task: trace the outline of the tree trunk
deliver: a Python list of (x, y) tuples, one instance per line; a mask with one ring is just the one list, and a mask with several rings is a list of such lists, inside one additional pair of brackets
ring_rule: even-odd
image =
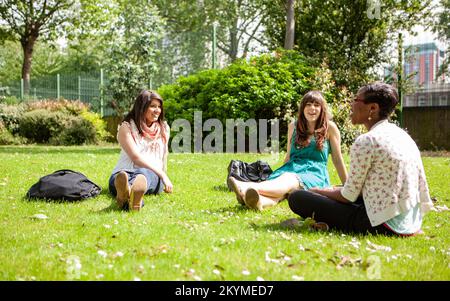
[(235, 61), (237, 59), (238, 51), (238, 26), (238, 19), (236, 18), (233, 22), (232, 26), (230, 29), (230, 49), (229, 54), (231, 61)]
[(23, 59), (22, 74), (22, 78), (24, 82), (24, 94), (28, 96), (30, 89), (30, 75), (31, 71), (32, 59), (34, 45), (37, 39), (37, 36), (29, 36), (24, 38), (23, 38), (21, 42), (23, 50), (23, 55), (24, 55)]
[(286, 16), (287, 14), (286, 23), (286, 28), (285, 43), (284, 48), (288, 50), (292, 50), (294, 45), (295, 29), (295, 0), (286, 0)]

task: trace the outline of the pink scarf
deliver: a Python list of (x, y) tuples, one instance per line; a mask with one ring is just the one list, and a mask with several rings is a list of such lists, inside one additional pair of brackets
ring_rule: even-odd
[(145, 122), (141, 122), (141, 128), (143, 132), (143, 136), (152, 140), (153, 140), (157, 139), (161, 137), (166, 144), (166, 135), (164, 127), (163, 128), (159, 122), (153, 122), (151, 126), (149, 128)]

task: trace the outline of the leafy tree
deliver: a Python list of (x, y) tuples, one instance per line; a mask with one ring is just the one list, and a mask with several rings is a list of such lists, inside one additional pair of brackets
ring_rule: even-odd
[(167, 83), (181, 75), (185, 76), (204, 69), (211, 68), (212, 53), (211, 49), (213, 26), (217, 24), (217, 41), (219, 61), (228, 63), (246, 55), (257, 44), (264, 43), (261, 34), (261, 20), (266, 12), (261, 0), (236, 0), (228, 1), (222, 0), (180, 0), (176, 1), (166, 0), (155, 0), (151, 2), (158, 7), (161, 16), (166, 22), (166, 33), (159, 45), (161, 51), (158, 59), (159, 65), (159, 71), (157, 75), (156, 86), (161, 83)]
[(437, 13), (436, 20), (433, 25), (433, 29), (439, 36), (442, 40), (446, 41), (447, 45), (446, 54), (446, 58), (440, 68), (438, 76), (442, 74), (446, 74), (446, 75), (450, 76), (450, 67), (449, 69), (450, 61), (450, 0), (440, 0), (440, 6), (441, 10)]
[(152, 79), (152, 85), (157, 87), (163, 84), (171, 83), (176, 78), (180, 76), (185, 76), (210, 67), (211, 26), (208, 22), (204, 8), (198, 1), (186, 0), (173, 1), (167, 0), (156, 0), (151, 2), (158, 8), (160, 17), (165, 21), (165, 33), (162, 39), (158, 43), (159, 52), (157, 55), (158, 68), (157, 72)]
[(0, 49), (0, 86), (4, 85), (8, 82), (12, 80), (20, 80), (21, 65), (20, 61), (17, 57), (17, 53), (20, 53), (21, 47), (18, 42), (8, 41), (4, 41), (4, 43)]
[(113, 102), (111, 103), (113, 107), (120, 115), (130, 109), (139, 91), (143, 88), (148, 87), (151, 76), (158, 68), (155, 61), (158, 50), (157, 42), (162, 36), (164, 23), (159, 16), (157, 9), (146, 0), (134, 0), (132, 1), (118, 1), (120, 15), (110, 29), (108, 34), (112, 37), (108, 46), (107, 53), (109, 58), (107, 72), (109, 79), (107, 90), (112, 94)]
[[(374, 77), (374, 67), (388, 61), (389, 57), (386, 53), (387, 41), (394, 37), (396, 33), (402, 30), (409, 30), (430, 13), (428, 6), (431, 0), (392, 0), (378, 1), (356, 0), (297, 0), (296, 5), (296, 12), (295, 35), (295, 49), (309, 57), (327, 61), (330, 68), (333, 72), (337, 84), (354, 88)], [(282, 46), (285, 38), (285, 18), (286, 14), (284, 8), (285, 0), (266, 1), (270, 13), (265, 21), (266, 32), (271, 39), (273, 48)]]
[(71, 22), (75, 16), (74, 10), (72, 8), (75, 2), (66, 0), (2, 0), (0, 3), (0, 16), (3, 20), (2, 34), (0, 34), (3, 38), (7, 35), (19, 41), (22, 47), (23, 53), (22, 76), (24, 80), (24, 87), (25, 93), (28, 93), (33, 53), (36, 42), (40, 36), (42, 40), (54, 38), (57, 30), (62, 28), (66, 22)]
[(261, 29), (264, 20), (268, 12), (266, 6), (263, 1), (257, 0), (245, 0), (217, 1), (211, 0), (205, 2), (207, 11), (212, 22), (216, 22), (219, 24), (218, 29), (218, 47), (228, 56), (229, 60), (233, 61), (237, 59), (239, 54), (239, 50), (242, 49), (242, 53), (241, 57), (246, 57), (250, 49), (252, 42), (256, 42), (262, 45), (267, 45), (267, 43), (262, 35)]

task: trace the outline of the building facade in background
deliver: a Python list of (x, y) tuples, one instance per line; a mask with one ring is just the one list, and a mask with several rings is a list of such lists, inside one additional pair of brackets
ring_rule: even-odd
[[(405, 46), (403, 58), (403, 78), (409, 78), (409, 84), (414, 87), (414, 93), (404, 95), (402, 103), (403, 107), (419, 107), (442, 106), (450, 106), (450, 80), (443, 74), (438, 76), (441, 67), (445, 59), (445, 51), (439, 49), (435, 42)], [(386, 68), (384, 74), (385, 78), (397, 79), (394, 67)]]
[(412, 45), (405, 47), (403, 66), (404, 74), (408, 77), (412, 77), (413, 82), (420, 86), (423, 85), (440, 82), (445, 82), (445, 75), (437, 76), (440, 68), (445, 58), (445, 53), (443, 50), (439, 50), (435, 43), (426, 43), (424, 44)]

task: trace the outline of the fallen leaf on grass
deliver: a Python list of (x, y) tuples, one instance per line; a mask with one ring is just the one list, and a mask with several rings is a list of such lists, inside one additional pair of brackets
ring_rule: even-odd
[(349, 266), (353, 267), (354, 266), (358, 266), (362, 264), (362, 259), (360, 258), (352, 258), (349, 256), (341, 256), (337, 254), (336, 253), (333, 257), (328, 259), (330, 261), (336, 265), (336, 269), (340, 270), (341, 269), (345, 266)]
[(123, 257), (124, 255), (124, 253), (120, 251), (117, 252), (112, 255), (113, 260), (114, 259), (118, 257)]
[(382, 251), (390, 252), (392, 249), (392, 248), (387, 246), (377, 245), (373, 243), (366, 239), (368, 247), (366, 247), (366, 251), (367, 250), (371, 252)]
[(281, 251), (279, 256), (277, 256), (277, 259), (272, 258), (271, 259), (269, 255), (270, 253), (271, 252), (267, 251), (265, 253), (265, 261), (267, 262), (271, 262), (279, 264), (285, 264), (286, 262), (291, 260), (291, 257), (287, 255), (282, 252)]
[(361, 243), (353, 238), (352, 239), (349, 243), (350, 245), (356, 249), (360, 249), (359, 248), (361, 244)]
[(301, 265), (305, 265), (307, 262), (304, 260), (300, 260), (299, 262), (293, 263), (287, 265), (288, 268), (293, 268), (297, 267)]
[(46, 215), (42, 214), (36, 214), (32, 216), (30, 216), (30, 218), (35, 219), (41, 220), (48, 219), (48, 217)]

